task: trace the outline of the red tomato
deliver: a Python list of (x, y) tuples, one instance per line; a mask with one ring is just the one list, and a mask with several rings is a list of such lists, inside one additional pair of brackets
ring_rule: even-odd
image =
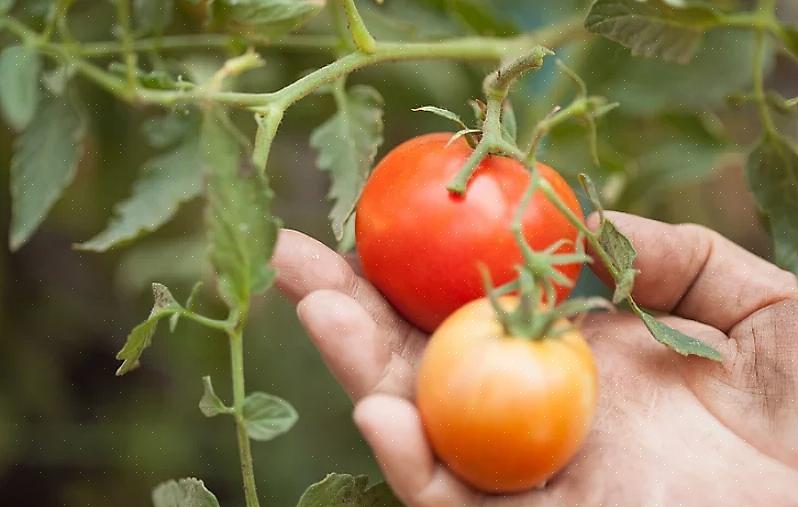
[[(555, 337), (532, 340), (507, 336), (487, 299), (483, 298), (468, 304), (451, 315), (433, 334), (422, 358), (417, 385), (417, 403), (427, 435), (436, 454), (459, 476), (474, 487), (487, 492), (508, 493), (524, 491), (548, 479), (572, 458), (588, 434), (598, 395), (597, 373), (591, 350), (576, 328), (566, 329)], [(517, 297), (506, 297), (501, 301), (509, 308), (517, 303)], [(565, 320), (558, 326), (571, 326)]]
[[(481, 262), (488, 268), (497, 286), (517, 277), (515, 266), (523, 261), (511, 231), (512, 220), (530, 180), (529, 172), (518, 161), (498, 156), (489, 156), (479, 165), (462, 197), (451, 193), (446, 188), (473, 150), (462, 138), (447, 146), (452, 134), (436, 133), (414, 138), (396, 147), (379, 162), (364, 188), (357, 207), (356, 224), (356, 243), (364, 273), (401, 314), (423, 330), (430, 332), (461, 305), (485, 295), (478, 266)], [(578, 230), (538, 191), (533, 197), (523, 219), (523, 234), (534, 249), (541, 250), (561, 239), (576, 241)], [(538, 164), (539, 171), (573, 212), (583, 218), (578, 202), (571, 188), (555, 170), (543, 164)], [(581, 270), (581, 263), (559, 267), (569, 279), (576, 280)], [(571, 288), (557, 287), (558, 301), (567, 298)], [(573, 243), (560, 248), (560, 252), (573, 252)]]

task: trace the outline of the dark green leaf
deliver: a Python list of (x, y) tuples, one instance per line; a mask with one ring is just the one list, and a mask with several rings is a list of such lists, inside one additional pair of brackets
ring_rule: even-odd
[(161, 34), (172, 23), (174, 12), (174, 0), (133, 0), (133, 17), (135, 24), (135, 28), (140, 35)]
[(97, 252), (104, 252), (111, 248), (134, 240), (143, 235), (154, 231), (167, 222), (175, 215), (180, 205), (202, 194), (204, 177), (202, 169), (202, 158), (198, 138), (194, 135), (170, 152), (152, 159), (144, 164), (141, 177), (134, 185), (132, 195), (115, 207), (115, 216), (104, 230), (90, 240), (78, 245), (78, 249)]
[(220, 20), (234, 30), (247, 34), (263, 37), (278, 37), (295, 30), (315, 16), (321, 11), (327, 0), (216, 0), (213, 4), (214, 18)]
[(177, 311), (180, 307), (166, 287), (157, 283), (152, 284), (153, 291), (154, 305), (148, 318), (130, 332), (122, 349), (116, 354), (116, 359), (123, 361), (122, 365), (118, 368), (116, 375), (121, 376), (138, 367), (140, 358), (145, 349), (151, 345), (152, 339), (160, 319)]
[(304, 493), (298, 502), (297, 507), (402, 507), (402, 505), (385, 483), (379, 483), (368, 488), (368, 476), (354, 476), (347, 474), (329, 474), (325, 479), (309, 487)]
[(226, 118), (218, 112), (210, 112), (203, 123), (202, 144), (205, 151), (205, 165), (209, 169), (207, 218), (209, 227), (211, 261), (217, 273), (219, 291), (229, 306), (235, 309), (244, 304), (251, 295), (264, 291), (273, 282), (274, 270), (268, 263), (275, 245), (280, 222), (271, 215), (273, 194), (266, 179), (253, 168), (249, 156), (243, 156), (236, 138), (230, 129)]
[(588, 30), (602, 35), (631, 49), (633, 54), (650, 57), (657, 56), (669, 61), (687, 63), (695, 53), (699, 45), (704, 31), (719, 22), (719, 15), (715, 10), (703, 5), (677, 7), (663, 0), (596, 0), (592, 6), (586, 20), (585, 25)]
[(202, 378), (204, 390), (203, 395), (199, 403), (200, 411), (207, 417), (213, 417), (220, 414), (230, 414), (234, 410), (230, 407), (227, 407), (217, 395), (214, 390), (210, 376), (205, 376)]
[(502, 19), (497, 15), (502, 11), (494, 8), (483, 0), (445, 0), (446, 10), (466, 27), (475, 33), (486, 36), (508, 36), (515, 35), (519, 32), (514, 22)]
[(161, 484), (155, 488), (152, 494), (153, 507), (220, 507), (218, 501), (214, 495), (207, 489), (202, 481), (194, 478), (188, 478), (176, 481), (172, 480)]
[(42, 104), (25, 132), (17, 139), (11, 163), (11, 180), (12, 214), (10, 238), (10, 249), (15, 250), (26, 242), (43, 220), (64, 189), (73, 180), (80, 155), (81, 142), (84, 134), (84, 126), (77, 112), (65, 102), (59, 99), (53, 99)]
[(618, 276), (615, 277), (616, 285), (615, 291), (613, 295), (613, 303), (617, 304), (630, 296), (633, 288), (634, 280), (637, 272), (633, 265), (636, 258), (636, 252), (628, 238), (617, 230), (613, 223), (608, 220), (604, 220), (601, 225), (599, 232), (599, 242), (612, 261), (614, 269)]
[(722, 361), (723, 358), (719, 352), (698, 339), (693, 338), (678, 331), (657, 320), (651, 315), (641, 310), (634, 305), (635, 312), (639, 316), (656, 340), (677, 352), (685, 356), (692, 355), (698, 356), (717, 361)]
[(246, 397), (243, 407), (243, 415), (248, 435), (251, 439), (259, 441), (267, 441), (285, 433), (291, 429), (298, 419), (298, 415), (296, 411), (287, 401), (275, 396), (260, 392), (255, 392)]
[(329, 196), (335, 201), (330, 216), (336, 239), (341, 240), (363, 186), (368, 176), (379, 146), (383, 143), (382, 99), (377, 91), (367, 86), (355, 86), (348, 91), (337, 96), (338, 112), (311, 133), (310, 145), (318, 151), (317, 165), (320, 169), (331, 173), (332, 182)]
[(780, 265), (794, 273), (798, 273), (798, 147), (788, 139), (778, 134), (771, 133), (766, 135), (750, 156), (746, 169), (748, 182), (760, 210), (768, 218), (770, 231), (774, 242), (776, 260)]
[(38, 80), (41, 69), (41, 63), (40, 56), (34, 48), (27, 46), (9, 46), (0, 53), (0, 105), (0, 109), (9, 125), (18, 130), (23, 130), (34, 117), (39, 99), (40, 92)]

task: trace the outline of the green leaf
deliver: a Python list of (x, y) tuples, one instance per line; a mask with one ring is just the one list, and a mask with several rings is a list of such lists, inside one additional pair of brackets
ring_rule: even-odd
[(612, 300), (614, 304), (618, 304), (622, 301), (630, 297), (633, 287), (634, 281), (637, 271), (634, 267), (634, 263), (637, 254), (633, 246), (627, 237), (618, 231), (612, 222), (605, 219), (602, 223), (599, 232), (598, 240), (611, 259), (615, 270), (618, 275), (615, 279), (616, 285)]
[(140, 358), (146, 348), (150, 346), (158, 323), (160, 319), (177, 311), (181, 308), (166, 287), (157, 283), (152, 284), (154, 304), (149, 317), (130, 332), (123, 347), (116, 355), (116, 359), (124, 361), (115, 374), (121, 376), (138, 367)]
[(778, 34), (789, 54), (798, 59), (798, 27), (792, 26), (782, 26)]
[[(193, 84), (189, 82), (176, 79), (166, 71), (160, 70), (145, 71), (137, 68), (136, 73), (139, 83), (145, 88), (161, 90), (173, 90), (194, 88)], [(122, 77), (127, 75), (127, 67), (123, 64), (119, 62), (112, 62), (108, 67), (109, 71)]]
[(271, 440), (289, 431), (298, 420), (298, 415), (295, 409), (286, 401), (276, 396), (260, 392), (255, 392), (246, 397), (243, 407), (243, 416), (248, 435), (252, 440), (265, 441)]
[(210, 376), (204, 376), (202, 379), (204, 388), (204, 392), (199, 404), (200, 411), (207, 417), (213, 417), (222, 414), (229, 414), (233, 413), (233, 409), (231, 407), (227, 407), (217, 395), (214, 390)]
[(251, 295), (264, 291), (273, 282), (274, 270), (268, 263), (273, 251), (280, 225), (280, 221), (271, 215), (273, 193), (269, 187), (265, 175), (261, 176), (252, 166), (250, 157), (242, 155), (237, 139), (230, 129), (227, 118), (217, 111), (212, 111), (206, 115), (202, 130), (201, 143), (204, 149), (205, 165), (209, 169), (207, 218), (209, 229), (211, 260), (218, 276), (219, 292), (231, 308), (237, 308), (246, 303)]
[(456, 113), (453, 112), (446, 109), (435, 106), (423, 106), (421, 107), (413, 108), (412, 111), (417, 112), (428, 112), (440, 117), (444, 118), (456, 123), (463, 129), (467, 129), (469, 128)]
[(171, 24), (174, 14), (174, 0), (133, 0), (133, 17), (137, 32), (141, 35), (162, 34), (167, 27)]
[(506, 37), (518, 34), (518, 29), (515, 23), (499, 18), (498, 14), (502, 11), (481, 0), (445, 0), (446, 9), (448, 13), (458, 20), (467, 28), (477, 34), (485, 36), (502, 36)]
[(43, 220), (64, 189), (73, 180), (80, 155), (81, 142), (84, 132), (84, 126), (77, 112), (67, 103), (59, 99), (52, 99), (42, 104), (26, 130), (16, 141), (10, 169), (11, 178), (12, 216), (9, 242), (11, 250), (16, 250), (27, 241)]
[(303, 494), (296, 507), (403, 507), (402, 503), (398, 500), (385, 482), (368, 487), (368, 477), (363, 475), (359, 476), (354, 476), (347, 474), (330, 474), (323, 480), (310, 486)]
[(295, 30), (304, 24), (319, 13), (325, 5), (326, 0), (217, 0), (212, 3), (214, 19), (220, 20), (234, 30), (247, 34), (271, 38), (280, 36)]
[(23, 130), (33, 118), (39, 101), (40, 91), (38, 80), (42, 65), (39, 54), (33, 47), (17, 45), (8, 47), (0, 53), (0, 106), (3, 116), (10, 126), (17, 130)]
[(320, 169), (331, 173), (332, 183), (329, 195), (335, 202), (330, 213), (330, 218), (336, 239), (341, 240), (363, 186), (368, 176), (379, 146), (383, 143), (382, 98), (376, 90), (367, 86), (354, 86), (347, 92), (336, 93), (337, 113), (313, 131), (310, 140), (310, 145), (318, 151), (317, 165)]
[(686, 356), (693, 355), (702, 357), (716, 361), (722, 361), (723, 357), (718, 351), (699, 340), (684, 334), (677, 330), (670, 327), (656, 319), (651, 315), (638, 308), (636, 305), (632, 305), (635, 312), (641, 319), (656, 340), (677, 352)]
[[(203, 281), (197, 281), (194, 285), (186, 302), (183, 308), (188, 311), (192, 311), (195, 300), (199, 293), (203, 285)], [(184, 312), (177, 312), (172, 314), (169, 321), (170, 332), (174, 333), (174, 332), (183, 313)], [(182, 257), (180, 261), (183, 261)], [(204, 241), (203, 244), (204, 247)]]
[(215, 496), (207, 489), (201, 480), (193, 478), (187, 478), (176, 481), (172, 480), (161, 484), (154, 489), (152, 495), (153, 507), (220, 507), (219, 503)]
[(202, 158), (198, 137), (194, 134), (171, 152), (157, 156), (144, 164), (141, 177), (134, 185), (132, 195), (115, 207), (115, 216), (104, 230), (90, 240), (79, 245), (78, 249), (97, 252), (104, 252), (111, 248), (131, 241), (145, 234), (155, 231), (173, 217), (181, 204), (201, 195), (203, 188)]
[(155, 148), (161, 149), (169, 147), (184, 139), (188, 134), (197, 132), (195, 128), (196, 124), (195, 118), (191, 114), (187, 114), (182, 111), (175, 111), (163, 115), (150, 118), (143, 123), (141, 129), (149, 145)]
[(777, 263), (794, 273), (798, 273), (798, 145), (777, 133), (767, 133), (760, 143), (751, 154), (746, 169), (747, 179), (759, 209), (768, 218), (770, 231), (773, 239)]
[(686, 63), (692, 58), (698, 48), (705, 30), (719, 23), (720, 17), (716, 11), (705, 5), (678, 7), (662, 0), (595, 0), (585, 21), (585, 27), (591, 32), (600, 34), (631, 49), (633, 54), (650, 57), (656, 56), (668, 61)]

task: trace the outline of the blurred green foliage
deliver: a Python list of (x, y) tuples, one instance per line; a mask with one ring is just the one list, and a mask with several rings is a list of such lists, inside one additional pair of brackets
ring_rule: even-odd
[[(104, 228), (115, 204), (128, 196), (141, 164), (158, 153), (146, 143), (141, 127), (160, 113), (154, 108), (131, 108), (84, 82), (78, 87), (91, 133), (75, 179), (31, 242), (14, 254), (0, 248), (0, 506), (148, 506), (151, 487), (170, 477), (201, 476), (225, 506), (240, 498), (240, 479), (233, 427), (223, 418), (204, 419), (197, 408), (204, 375), (228, 379), (228, 352), (224, 338), (187, 321), (180, 322), (176, 335), (160, 334), (139, 370), (123, 378), (114, 377), (115, 354), (128, 330), (145, 316), (150, 306), (149, 282), (166, 282), (181, 301), (196, 279), (210, 280), (197, 201), (182, 207), (173, 222), (137, 244), (102, 255), (72, 250), (72, 245), (90, 238)], [(693, 62), (686, 66), (631, 58), (627, 49), (595, 37), (566, 49), (559, 55), (586, 80), (590, 91), (622, 104), (599, 124), (601, 168), (592, 167), (582, 125), (568, 124), (555, 131), (541, 157), (570, 177), (587, 170), (603, 187), (608, 207), (629, 210), (663, 220), (703, 222), (764, 256), (770, 250), (743, 179), (735, 142), (752, 142), (750, 111), (725, 110), (725, 95), (750, 88), (750, 38), (739, 32), (711, 34)], [(351, 422), (351, 404), (329, 374), (299, 326), (291, 304), (274, 290), (254, 302), (245, 345), (248, 388), (271, 392), (292, 402), (301, 416), (295, 430), (268, 444), (253, 444), (262, 497), (271, 505), (292, 505), (307, 486), (332, 470), (380, 477), (376, 465)], [(378, 39), (437, 37), (473, 33), (505, 35), (548, 24), (586, 9), (585, 1), (459, 0), (388, 0), (381, 6), (362, 1), (364, 18)], [(445, 62), (388, 64), (356, 74), (350, 81), (375, 86), (385, 98), (385, 142), (381, 154), (407, 137), (450, 127), (432, 115), (411, 112), (410, 108), (433, 103), (469, 118), (467, 100), (477, 96), (485, 66)], [(327, 176), (314, 168), (315, 154), (309, 146), (309, 132), (335, 113), (331, 96), (311, 96), (289, 111), (271, 152), (270, 175), (276, 194), (276, 213), (287, 225), (334, 244), (328, 224)], [(572, 85), (549, 65), (512, 94), (521, 130), (573, 95)], [(267, 66), (240, 78), (239, 89), (253, 91), (273, 90), (328, 61), (322, 52), (264, 50)], [(78, 0), (71, 11), (70, 30), (84, 40), (113, 40), (113, 6), (106, 1)], [(8, 231), (10, 205), (7, 191), (13, 132), (9, 125), (0, 130), (0, 224)], [(48, 0), (23, 0), (14, 11), (29, 24), (40, 27), (49, 6)], [(185, 10), (177, 10), (165, 30), (169, 33), (198, 32), (202, 25)], [(798, 80), (774, 57), (775, 85), (790, 97), (798, 94)], [(207, 291), (199, 306), (208, 314), (224, 317), (222, 304)], [(194, 52), (191, 61), (220, 60), (221, 52)], [(325, 17), (312, 21), (309, 32), (328, 31)], [(226, 381), (214, 384), (221, 397), (230, 398)], [(595, 281), (584, 280), (582, 291), (596, 291)], [(787, 131), (798, 133), (792, 119), (784, 118)], [(150, 65), (162, 63), (151, 54)]]

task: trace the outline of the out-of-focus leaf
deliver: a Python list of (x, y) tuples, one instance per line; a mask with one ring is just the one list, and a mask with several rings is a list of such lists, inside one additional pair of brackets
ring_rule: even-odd
[(701, 341), (668, 326), (644, 311), (633, 305), (636, 314), (639, 316), (656, 340), (673, 350), (685, 356), (694, 355), (716, 361), (722, 361), (723, 357), (718, 351)]
[(161, 484), (154, 489), (152, 495), (153, 507), (220, 507), (218, 500), (205, 486), (201, 480), (193, 478), (187, 478), (176, 481), (172, 480)]
[(116, 373), (117, 377), (123, 375), (138, 367), (140, 358), (145, 349), (150, 346), (158, 323), (161, 319), (179, 310), (179, 305), (165, 286), (158, 283), (152, 283), (154, 304), (149, 317), (130, 332), (123, 347), (116, 355), (116, 359), (123, 361)]
[(204, 237), (199, 236), (190, 236), (171, 239), (160, 239), (156, 241), (148, 241), (137, 244), (125, 252), (118, 262), (115, 278), (115, 283), (120, 289), (129, 293), (135, 293), (147, 288), (152, 280), (161, 280), (176, 284), (188, 284), (200, 278), (205, 273), (211, 273), (207, 260), (207, 244)]
[(16, 141), (11, 164), (11, 183), (12, 211), (11, 228), (9, 244), (12, 250), (16, 250), (26, 242), (43, 220), (64, 189), (73, 180), (80, 155), (80, 149), (85, 127), (78, 113), (67, 103), (59, 99), (52, 99), (42, 104), (26, 130)]
[(794, 58), (798, 58), (798, 27), (792, 26), (783, 26), (779, 34), (779, 35), (785, 46), (787, 50)]
[(673, 2), (666, 2), (662, 0), (596, 0), (593, 4), (584, 24), (588, 30), (602, 35), (631, 49), (634, 55), (651, 57), (656, 56), (668, 61), (686, 63), (694, 56), (705, 30), (717, 24), (720, 19), (719, 14), (707, 5), (675, 6)]
[(24, 129), (33, 118), (39, 101), (40, 90), (38, 81), (41, 69), (41, 63), (40, 56), (34, 48), (22, 45), (6, 47), (0, 54), (0, 109), (9, 125), (18, 130)]
[(200, 411), (207, 417), (213, 417), (222, 414), (230, 414), (234, 410), (230, 407), (227, 407), (217, 395), (214, 390), (210, 376), (206, 376), (202, 377), (204, 392), (199, 404)]
[(173, 145), (186, 137), (189, 133), (196, 132), (195, 128), (196, 126), (195, 119), (191, 114), (178, 110), (159, 116), (150, 118), (143, 123), (142, 128), (142, 132), (150, 145), (155, 148), (162, 149)]
[(132, 196), (116, 206), (114, 217), (105, 229), (92, 239), (79, 245), (79, 249), (97, 252), (103, 252), (113, 247), (134, 240), (142, 235), (156, 230), (172, 218), (181, 204), (200, 195), (203, 189), (202, 157), (198, 137), (194, 134), (171, 152), (159, 156), (145, 163), (143, 167), (142, 175), (134, 185)]
[(798, 275), (798, 146), (788, 139), (776, 133), (767, 133), (761, 142), (751, 154), (746, 169), (748, 182), (760, 210), (768, 218), (770, 231), (774, 242), (776, 260), (780, 265)]
[(339, 242), (343, 237), (346, 225), (351, 216), (363, 185), (367, 178), (379, 147), (383, 143), (382, 99), (377, 91), (367, 86), (354, 86), (347, 92), (336, 93), (337, 113), (312, 132), (310, 145), (318, 151), (317, 165), (321, 169), (331, 173), (332, 183), (329, 197), (335, 201), (330, 216), (333, 230)]
[(174, 14), (174, 0), (133, 0), (133, 18), (137, 32), (142, 35), (157, 34), (162, 34), (167, 27), (171, 24)]
[(298, 414), (291, 404), (276, 396), (260, 392), (255, 392), (246, 397), (243, 407), (243, 417), (249, 438), (259, 441), (266, 441), (271, 440), (289, 431), (298, 420)]
[(403, 507), (402, 503), (398, 500), (388, 486), (384, 482), (368, 487), (368, 477), (364, 475), (354, 476), (347, 474), (330, 474), (323, 480), (310, 486), (303, 494), (296, 507)]
[(77, 71), (76, 67), (71, 64), (67, 63), (59, 65), (54, 69), (50, 71), (42, 73), (42, 82), (50, 93), (56, 96), (62, 96), (66, 90), (68, 84)]
[(301, 26), (319, 13), (325, 5), (326, 0), (217, 0), (212, 4), (214, 17), (233, 29), (242, 33), (264, 37), (277, 37), (293, 31)]
[(460, 21), (467, 28), (471, 31), (477, 34), (487, 36), (507, 36), (516, 35), (518, 32), (517, 26), (511, 21), (499, 17), (500, 10), (492, 7), (482, 0), (442, 0), (443, 6), (446, 12)]
[[(162, 70), (145, 71), (141, 69), (137, 69), (138, 80), (141, 85), (146, 88), (162, 90), (173, 90), (193, 88), (195, 86), (191, 83), (173, 78), (170, 74)], [(112, 62), (108, 68), (109, 71), (120, 76), (127, 76), (126, 66), (119, 62)]]
[(274, 277), (274, 270), (268, 263), (275, 245), (280, 222), (271, 213), (273, 194), (265, 177), (260, 175), (251, 164), (250, 157), (242, 155), (240, 147), (234, 135), (230, 132), (226, 118), (218, 110), (207, 113), (203, 125), (201, 141), (209, 174), (207, 219), (211, 244), (210, 249), (211, 260), (217, 274), (219, 292), (231, 308), (243, 306), (252, 294), (257, 294), (268, 288)]

